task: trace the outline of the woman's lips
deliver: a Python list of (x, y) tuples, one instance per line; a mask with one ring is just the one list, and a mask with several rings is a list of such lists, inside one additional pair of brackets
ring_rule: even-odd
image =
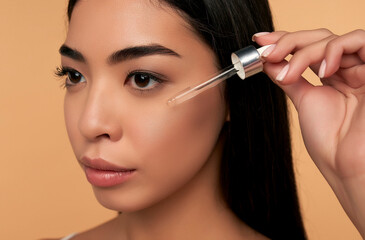
[(85, 167), (84, 170), (88, 181), (93, 185), (99, 187), (111, 187), (122, 183), (129, 179), (133, 174), (136, 170), (126, 171), (119, 171), (101, 170), (88, 167)]
[(111, 187), (116, 185), (121, 184), (127, 180), (134, 175), (136, 169), (130, 169), (118, 166), (108, 162), (100, 158), (95, 159), (91, 159), (84, 156), (80, 161), (83, 166), (87, 179), (92, 185), (99, 187)]

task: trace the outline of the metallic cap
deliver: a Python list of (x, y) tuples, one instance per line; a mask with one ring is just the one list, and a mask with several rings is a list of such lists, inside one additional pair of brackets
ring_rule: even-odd
[(237, 73), (241, 79), (244, 79), (262, 71), (263, 69), (263, 63), (261, 60), (261, 55), (257, 49), (253, 46), (251, 45), (232, 53), (231, 58), (232, 62), (234, 66), (238, 71)]

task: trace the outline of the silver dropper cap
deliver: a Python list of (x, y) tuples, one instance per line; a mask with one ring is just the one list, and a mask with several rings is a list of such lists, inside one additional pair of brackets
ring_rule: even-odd
[(259, 51), (253, 46), (251, 45), (232, 53), (231, 58), (232, 62), (234, 66), (238, 71), (237, 73), (241, 79), (244, 79), (262, 71), (263, 69), (263, 63), (261, 59), (261, 53), (264, 51)]

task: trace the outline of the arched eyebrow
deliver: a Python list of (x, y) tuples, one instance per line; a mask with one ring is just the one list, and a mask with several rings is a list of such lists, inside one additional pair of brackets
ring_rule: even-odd
[(83, 62), (87, 62), (82, 54), (82, 53), (75, 49), (73, 49), (68, 46), (64, 44), (60, 47), (59, 52), (62, 56), (65, 56), (77, 61)]
[(172, 50), (161, 45), (157, 44), (153, 44), (149, 45), (145, 45), (130, 47), (117, 51), (111, 55), (108, 59), (109, 64), (114, 64), (127, 60), (131, 59), (136, 58), (153, 55), (168, 55), (172, 56), (181, 57), (179, 54)]
[[(153, 55), (168, 55), (177, 57), (181, 59), (181, 55), (174, 51), (168, 48), (158, 44), (151, 44), (149, 45), (144, 45), (129, 47), (119, 50), (113, 53), (107, 58), (107, 62), (111, 65), (119, 63), (123, 61), (141, 57)], [(65, 44), (64, 44), (59, 48), (59, 53), (63, 56), (65, 56), (77, 61), (86, 62), (86, 58), (82, 54), (82, 53), (75, 49), (73, 49)]]

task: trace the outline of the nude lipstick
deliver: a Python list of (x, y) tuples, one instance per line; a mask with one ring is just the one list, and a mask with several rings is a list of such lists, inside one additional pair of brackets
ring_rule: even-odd
[(131, 169), (118, 166), (111, 163), (100, 158), (91, 159), (87, 157), (83, 157), (80, 162), (85, 172), (87, 179), (93, 186), (102, 187), (110, 187), (118, 185), (123, 183), (133, 176), (136, 170), (137, 169)]

